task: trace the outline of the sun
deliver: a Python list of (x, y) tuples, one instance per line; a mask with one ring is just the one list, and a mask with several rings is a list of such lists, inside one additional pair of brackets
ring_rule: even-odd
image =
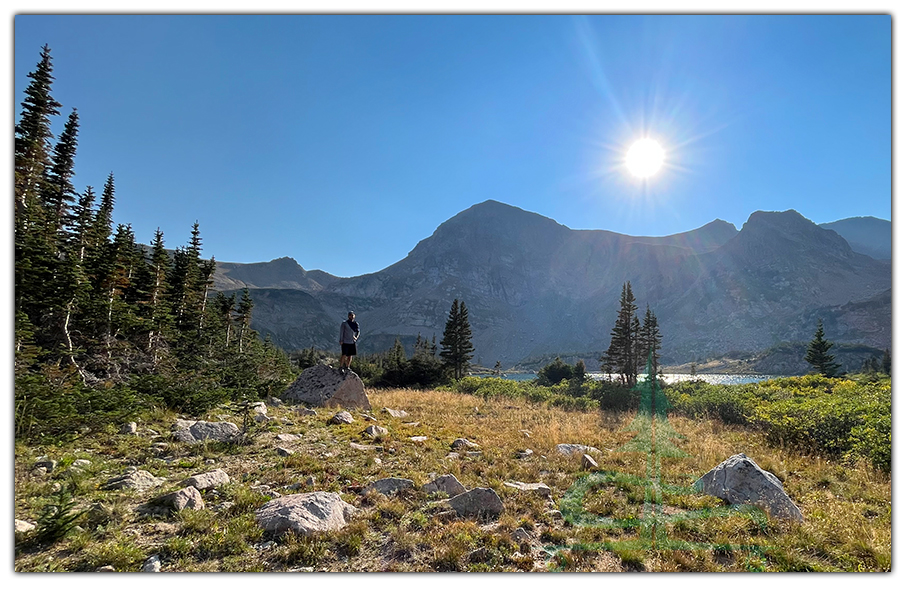
[(639, 178), (647, 178), (657, 173), (663, 164), (665, 154), (660, 144), (655, 140), (647, 138), (643, 138), (635, 142), (628, 151), (625, 158), (625, 164), (629, 171), (635, 176)]

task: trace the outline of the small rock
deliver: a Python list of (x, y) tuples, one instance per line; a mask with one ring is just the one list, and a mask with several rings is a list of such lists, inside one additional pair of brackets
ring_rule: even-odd
[(15, 521), (15, 533), (23, 533), (28, 532), (35, 529), (36, 525), (26, 521), (17, 519)]
[(455, 460), (460, 458), (460, 456), (458, 452), (449, 452), (445, 458), (452, 460)]
[(531, 537), (527, 531), (523, 528), (519, 527), (511, 534), (511, 538), (518, 543), (531, 540)]
[(192, 476), (184, 481), (184, 486), (191, 486), (201, 491), (206, 490), (230, 483), (230, 478), (224, 470), (217, 469), (212, 471)]
[(188, 429), (198, 421), (194, 420), (177, 419), (173, 427), (173, 431), (179, 431), (184, 429)]
[(96, 572), (115, 572), (117, 571), (114, 566), (110, 565), (106, 565), (98, 568), (97, 568)]
[(407, 412), (402, 410), (398, 410), (387, 408), (382, 409), (392, 417), (397, 418), (403, 418), (408, 416)]
[(160, 434), (156, 431), (152, 429), (145, 429), (145, 434), (151, 437), (158, 437)]
[(191, 424), (190, 427), (180, 429), (174, 432), (173, 436), (176, 441), (187, 443), (196, 443), (205, 440), (209, 440), (225, 442), (232, 442), (240, 439), (241, 431), (235, 424), (227, 421), (216, 422), (196, 421)]
[(277, 447), (276, 449), (276, 453), (280, 456), (286, 457), (294, 454), (294, 450), (282, 447)]
[(267, 399), (267, 403), (272, 406), (274, 407), (278, 407), (282, 405), (282, 401), (278, 398), (273, 396), (268, 396)]
[(408, 438), (410, 439), (409, 440), (416, 442), (423, 442), (427, 440), (427, 436), (412, 436)]
[(464, 438), (458, 438), (450, 445), (451, 449), (456, 450), (463, 448), (477, 449), (481, 447), (479, 445)]
[(377, 418), (374, 417), (370, 415), (364, 413), (360, 413), (360, 416), (366, 420), (373, 422), (377, 422)]
[(354, 442), (350, 442), (349, 445), (351, 449), (362, 451), (379, 451), (383, 450), (383, 446), (363, 444), (359, 444)]
[(285, 433), (287, 434), (277, 434), (275, 437), (276, 440), (283, 442), (287, 442), (296, 441), (300, 439), (297, 435), (291, 434)]
[(527, 438), (531, 438), (532, 436), (531, 432), (523, 429), (524, 430), (520, 430), (520, 434), (521, 433)]
[(315, 477), (313, 476), (308, 476), (306, 480), (305, 479), (305, 484), (307, 487), (311, 487), (315, 485)]
[(420, 426), (420, 422), (416, 421), (417, 422), (406, 422), (402, 424), (405, 426), (411, 428), (415, 428)]
[(540, 495), (549, 497), (551, 493), (550, 487), (542, 482), (536, 483), (526, 483), (515, 481), (513, 482), (504, 482), (504, 485), (521, 491), (531, 491), (536, 492)]
[(129, 422), (122, 425), (119, 431), (120, 434), (129, 435), (137, 434), (137, 422)]
[(447, 501), (452, 508), (456, 511), (458, 515), (465, 517), (476, 517), (480, 518), (495, 517), (501, 514), (504, 510), (504, 505), (494, 490), (490, 488), (475, 488), (471, 490), (451, 498)]
[(555, 449), (559, 454), (567, 456), (572, 456), (579, 453), (587, 453), (594, 454), (599, 456), (601, 451), (598, 449), (593, 447), (580, 444), (558, 444)]
[(328, 424), (350, 424), (354, 422), (352, 415), (347, 411), (340, 411), (334, 415), (330, 420), (329, 418)]
[(295, 410), (296, 413), (301, 416), (317, 416), (316, 410), (304, 407), (297, 407)]
[(257, 413), (266, 414), (268, 410), (266, 404), (262, 401), (258, 401), (251, 404), (249, 407)]
[(582, 457), (581, 464), (582, 469), (587, 471), (591, 471), (599, 469), (598, 463), (588, 454), (584, 453)]
[(165, 480), (162, 478), (157, 478), (148, 472), (132, 466), (125, 474), (110, 479), (101, 487), (104, 489), (123, 489), (128, 488), (138, 490), (138, 491), (153, 488), (162, 484)]
[(39, 457), (35, 462), (33, 466), (35, 468), (43, 468), (50, 472), (54, 471), (58, 465), (58, 461), (51, 459), (45, 455), (46, 456)]
[(426, 492), (434, 492), (441, 491), (446, 493), (452, 497), (466, 492), (465, 488), (452, 473), (436, 477), (430, 482), (423, 485), (422, 489)]
[(156, 498), (143, 506), (142, 510), (146, 513), (154, 513), (160, 511), (180, 511), (186, 508), (199, 510), (205, 508), (205, 504), (199, 491), (192, 486), (188, 486), (180, 490)]
[(375, 425), (370, 425), (365, 429), (364, 433), (368, 436), (372, 438), (380, 438), (388, 434), (388, 430), (383, 427)]
[(254, 415), (253, 419), (255, 422), (261, 424), (267, 422), (271, 420), (265, 413), (260, 413), (258, 412)]
[(382, 494), (387, 495), (409, 489), (414, 488), (414, 481), (403, 478), (383, 478), (372, 483), (363, 490), (361, 494), (365, 495), (374, 490)]
[(533, 451), (530, 449), (523, 449), (525, 450), (520, 450), (516, 452), (516, 458), (521, 459), (525, 459), (533, 455)]
[(142, 572), (155, 573), (160, 572), (161, 568), (161, 563), (158, 555), (153, 555), (145, 561), (142, 567)]
[(90, 460), (84, 459), (77, 459), (71, 463), (70, 469), (78, 471), (84, 470), (92, 464)]

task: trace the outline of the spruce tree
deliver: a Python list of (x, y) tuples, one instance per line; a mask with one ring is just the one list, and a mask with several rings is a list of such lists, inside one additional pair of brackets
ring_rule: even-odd
[(815, 370), (822, 375), (828, 377), (832, 377), (836, 376), (840, 365), (834, 362), (834, 356), (827, 352), (834, 344), (824, 338), (824, 327), (821, 319), (818, 319), (817, 328), (813, 340), (808, 344), (805, 360), (812, 365)]
[(458, 380), (468, 371), (474, 350), (472, 342), (472, 333), (468, 318), (468, 312), (464, 302), (454, 299), (440, 344), (442, 348), (440, 354), (444, 364), (451, 372), (454, 378)]
[(659, 331), (657, 316), (651, 311), (648, 304), (646, 311), (643, 325), (640, 330), (639, 343), (640, 351), (638, 358), (646, 362), (650, 357), (650, 365), (655, 376), (659, 374), (659, 352), (662, 337)]
[(73, 109), (66, 123), (63, 132), (54, 148), (51, 161), (48, 167), (41, 192), (43, 205), (47, 210), (47, 216), (56, 230), (65, 230), (71, 232), (75, 218), (76, 195), (72, 180), (74, 173), (74, 164), (77, 147), (78, 121), (77, 111)]
[(636, 383), (638, 370), (642, 364), (639, 359), (639, 344), (640, 324), (636, 314), (637, 307), (631, 288), (630, 281), (625, 281), (620, 298), (620, 307), (614, 327), (611, 333), (611, 341), (609, 347), (600, 359), (607, 372), (619, 374), (624, 384), (629, 387), (634, 387)]

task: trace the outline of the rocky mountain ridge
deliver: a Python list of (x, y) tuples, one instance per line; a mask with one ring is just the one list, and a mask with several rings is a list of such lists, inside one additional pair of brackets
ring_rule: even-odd
[(355, 311), (364, 331), (359, 350), (365, 353), (387, 349), (398, 335), (408, 348), (417, 335), (440, 338), (450, 304), (455, 297), (467, 302), (474, 335), (476, 360), (492, 365), (499, 359), (507, 367), (524, 358), (562, 350), (582, 350), (595, 355), (607, 348), (623, 282), (630, 280), (642, 313), (648, 303), (661, 321), (664, 362), (685, 362), (733, 350), (763, 350), (783, 341), (807, 341), (821, 316), (829, 338), (881, 348), (890, 347), (890, 264), (856, 252), (836, 231), (819, 227), (795, 211), (753, 213), (740, 230), (720, 219), (690, 232), (663, 237), (635, 237), (602, 230), (572, 230), (548, 218), (494, 201), (487, 201), (471, 207), (442, 224), (403, 259), (379, 272), (341, 279), (320, 271), (307, 271), (289, 257), (262, 264), (220, 264), (215, 283), (218, 290), (253, 287), (255, 328), (286, 349), (309, 347), (336, 348), (337, 326), (349, 307)]

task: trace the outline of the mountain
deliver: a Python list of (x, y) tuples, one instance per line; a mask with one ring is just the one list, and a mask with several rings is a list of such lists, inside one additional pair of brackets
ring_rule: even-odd
[(808, 341), (821, 315), (829, 338), (881, 348), (890, 347), (890, 264), (856, 252), (837, 232), (819, 227), (795, 211), (753, 213), (740, 230), (719, 219), (691, 232), (662, 237), (634, 237), (603, 230), (572, 230), (548, 218), (494, 201), (485, 201), (462, 212), (442, 224), (403, 259), (379, 272), (344, 279), (316, 271), (305, 271), (289, 257), (259, 265), (228, 265), (219, 288), (228, 289), (226, 278), (254, 289), (254, 327), (288, 350), (311, 345), (336, 349), (337, 326), (351, 308), (362, 326), (361, 353), (387, 349), (398, 336), (408, 349), (418, 334), (440, 339), (452, 299), (465, 300), (474, 334), (475, 358), (481, 364), (510, 366), (523, 359), (566, 351), (595, 356), (607, 348), (623, 282), (630, 281), (642, 314), (648, 304), (658, 316), (663, 336), (662, 362), (685, 362), (734, 350), (763, 350), (783, 341)]
[(819, 224), (823, 228), (833, 230), (848, 242), (854, 251), (867, 255), (876, 259), (891, 260), (891, 222), (873, 217), (854, 217), (829, 223)]

